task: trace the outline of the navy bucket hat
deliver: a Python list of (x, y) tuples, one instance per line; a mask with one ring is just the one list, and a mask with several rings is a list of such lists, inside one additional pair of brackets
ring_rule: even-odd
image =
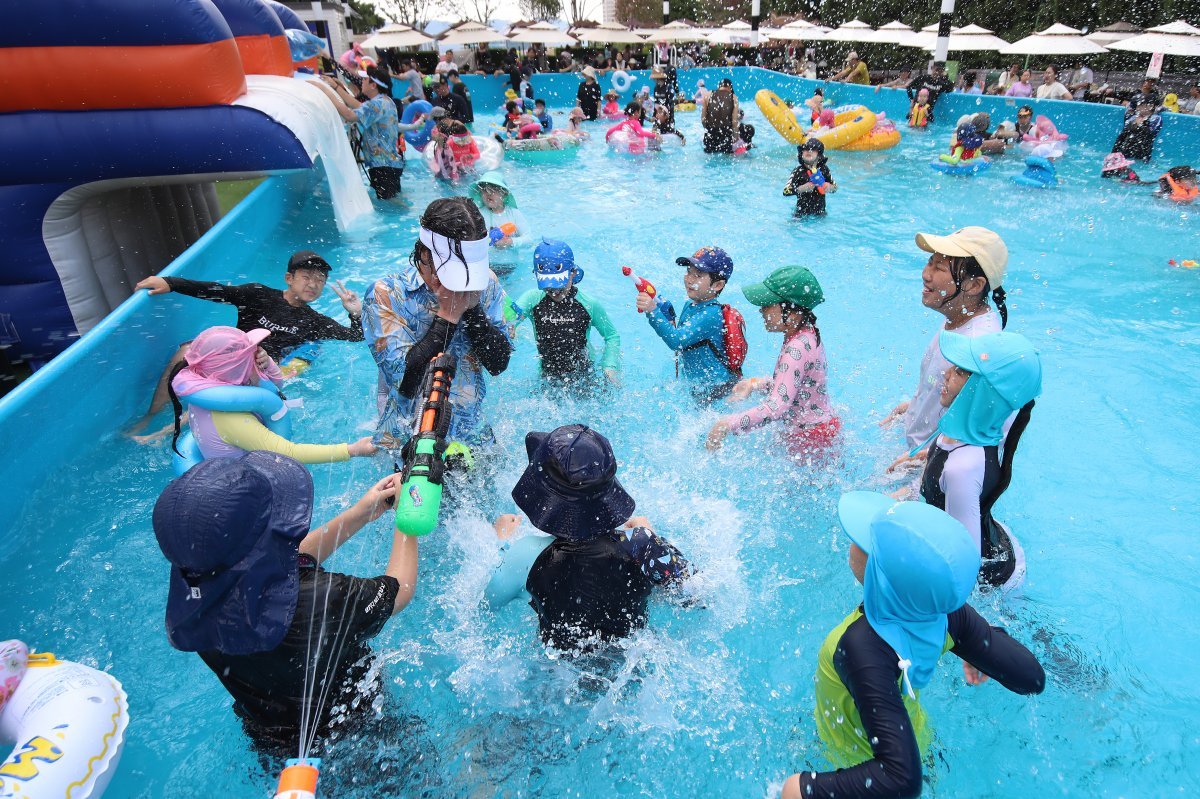
[(582, 541), (613, 530), (630, 518), (635, 508), (635, 502), (616, 479), (617, 462), (609, 441), (603, 436), (585, 425), (564, 425), (548, 433), (531, 431), (525, 438), (529, 464), (512, 491), (513, 498), (535, 527), (558, 538)]
[(153, 511), (153, 527), (161, 550), (171, 564), (166, 615), (167, 635), (172, 646), (183, 651), (216, 650), (229, 655), (243, 655), (272, 650), (282, 641), (294, 617), (299, 587), (298, 547), (310, 529), (313, 489), (310, 473), (295, 460), (270, 452), (255, 451), (236, 458), (206, 459), (169, 484), (160, 496)]

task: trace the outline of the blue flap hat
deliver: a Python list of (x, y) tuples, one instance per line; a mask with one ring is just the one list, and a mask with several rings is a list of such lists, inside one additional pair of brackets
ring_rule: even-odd
[(172, 646), (183, 651), (217, 651), (236, 656), (272, 650), (282, 641), (294, 617), (299, 589), (298, 547), (310, 529), (313, 489), (310, 473), (297, 461), (275, 453), (256, 451), (234, 458), (216, 458), (203, 461), (166, 486), (153, 510), (153, 526), (160, 548), (171, 565), (166, 614), (167, 635)]
[(617, 462), (609, 442), (604, 436), (586, 426), (576, 424), (559, 427), (549, 433), (531, 432), (525, 437), (529, 464), (512, 491), (512, 497), (537, 529), (563, 539), (581, 541), (612, 531), (631, 517), (636, 503), (616, 478)]
[(707, 246), (698, 250), (691, 256), (681, 256), (676, 259), (677, 264), (683, 266), (691, 266), (700, 271), (710, 273), (715, 279), (728, 280), (734, 270), (734, 265), (728, 254), (722, 248)]
[(1040, 395), (1042, 387), (1042, 369), (1039, 355), (1025, 336), (1010, 332), (998, 332), (974, 337), (943, 331), (939, 336), (939, 346), (942, 354), (950, 363), (973, 373), (941, 419), (938, 429), (947, 436), (977, 446), (997, 446), (1004, 437), (1004, 424), (1012, 413)]
[(964, 526), (944, 511), (922, 502), (898, 502), (883, 494), (855, 490), (840, 497), (838, 512), (843, 527), (852, 540), (868, 555), (864, 578), (864, 612), (872, 628), (895, 650), (908, 693), (915, 697), (915, 690), (926, 686), (946, 645), (948, 615), (965, 604), (975, 585), (981, 561), (979, 549)]
[(543, 238), (534, 251), (534, 271), (539, 289), (543, 290), (567, 288), (568, 283), (578, 284), (584, 277), (583, 269), (575, 265), (573, 251), (565, 242)]

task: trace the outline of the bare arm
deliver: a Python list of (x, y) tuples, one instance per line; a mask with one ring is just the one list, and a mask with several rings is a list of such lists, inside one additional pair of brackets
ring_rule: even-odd
[[(340, 95), (349, 93), (342, 89), (339, 91), (335, 90), (323, 82), (317, 81), (310, 81), (310, 84), (315, 86), (326, 94), (334, 105), (335, 108), (341, 117), (348, 122), (354, 122), (357, 118), (354, 111)], [(347, 98), (357, 106), (358, 104), (354, 98)]]
[[(363, 527), (383, 514), (394, 500), (398, 487), (394, 475), (389, 475), (378, 482), (370, 489), (352, 506), (325, 524), (310, 531), (300, 543), (299, 551), (312, 557), (319, 563), (324, 561)], [(392, 574), (390, 561), (388, 575)]]

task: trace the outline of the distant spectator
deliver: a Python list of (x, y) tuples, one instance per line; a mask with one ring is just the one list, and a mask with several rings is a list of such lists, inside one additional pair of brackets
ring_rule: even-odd
[(912, 82), (912, 69), (906, 66), (901, 69), (898, 77), (885, 83), (876, 86), (876, 93), (882, 88), (905, 88)]
[(1158, 89), (1155, 79), (1148, 77), (1144, 80), (1138, 92), (1125, 104), (1132, 111), (1136, 110), (1141, 103), (1149, 103), (1156, 111), (1162, 103), (1162, 96)]
[(1068, 89), (1073, 95), (1075, 100), (1084, 100), (1088, 92), (1091, 88), (1094, 82), (1094, 72), (1081, 60), (1077, 62), (1076, 69), (1072, 72), (1068, 79)]
[(440, 59), (435, 68), (435, 74), (441, 76), (451, 71), (457, 71), (458, 67), (453, 60), (453, 50), (448, 50)]
[(1180, 101), (1180, 112), (1193, 115), (1200, 114), (1200, 84), (1192, 84), (1189, 90), (1189, 96)]
[(970, 95), (980, 95), (984, 94), (983, 78), (979, 78), (979, 73), (975, 72), (967, 73), (964, 83), (963, 93)]
[(1037, 99), (1046, 99), (1069, 100), (1074, 99), (1071, 93), (1057, 78), (1057, 72), (1053, 66), (1048, 66), (1043, 73), (1043, 80), (1042, 84), (1038, 86), (1035, 93)]
[(857, 52), (851, 51), (847, 57), (846, 66), (832, 77), (831, 80), (863, 85), (871, 85), (867, 63), (861, 60)]
[(1032, 76), (1030, 70), (1026, 69), (1021, 74), (1019, 80), (1011, 84), (1005, 92), (1005, 96), (1021, 98), (1030, 98), (1033, 94), (1033, 87), (1031, 81)]
[(1006, 71), (1002, 72), (997, 82), (996, 86), (1001, 94), (1007, 92), (1008, 88), (1019, 81), (1021, 78), (1021, 69), (1017, 63), (1013, 63)]

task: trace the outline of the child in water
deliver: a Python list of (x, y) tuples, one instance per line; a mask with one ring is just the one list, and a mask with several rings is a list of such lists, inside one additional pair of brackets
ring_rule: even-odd
[(680, 144), (686, 144), (686, 140), (682, 133), (675, 128), (673, 118), (669, 110), (664, 106), (660, 105), (656, 105), (654, 111), (654, 122), (653, 126), (654, 130), (662, 136), (672, 135), (678, 137)]
[(586, 117), (582, 108), (576, 106), (569, 112), (567, 122), (566, 133), (582, 141), (590, 137), (587, 131), (583, 128), (582, 124)]
[(619, 95), (613, 89), (605, 94), (605, 102), (602, 108), (602, 114), (605, 118), (614, 119), (621, 116), (621, 112), (619, 102)]
[(520, 318), (531, 317), (543, 377), (553, 383), (575, 387), (595, 385), (595, 372), (589, 352), (588, 335), (592, 327), (604, 338), (604, 351), (599, 364), (606, 379), (615, 385), (620, 385), (620, 337), (603, 306), (577, 288), (583, 277), (583, 270), (575, 264), (573, 252), (567, 243), (543, 238), (533, 255), (537, 288), (525, 292), (516, 303), (521, 312)]
[[(511, 273), (522, 257), (520, 248), (536, 240), (530, 225), (517, 203), (502, 174), (496, 169), (483, 174), (468, 190), (468, 194), (479, 209), (490, 234), (494, 231), (489, 252), (490, 267), (499, 275)], [(512, 233), (504, 233), (504, 225), (511, 225)]]
[(480, 151), (465, 124), (457, 120), (448, 120), (441, 135), (435, 137), (435, 154), (434, 163), (436, 171), (445, 179), (457, 180), (474, 172), (475, 163), (480, 158)]
[[(992, 508), (1010, 483), (1014, 455), (1041, 386), (1041, 363), (1037, 352), (1023, 335), (1001, 332), (972, 337), (945, 331), (939, 335), (941, 354), (951, 365), (945, 372), (940, 401), (945, 410), (929, 448), (920, 491), (924, 501), (950, 514), (965, 527), (981, 553), (982, 563), (978, 580), (982, 586), (1016, 588), (1024, 581), (1024, 554), (1007, 529), (993, 519)], [(1015, 411), (1017, 415), (1006, 435), (1005, 424)]]
[(931, 106), (929, 100), (929, 93), (927, 89), (923, 88), (918, 91), (916, 97), (910, 107), (907, 117), (908, 123), (910, 127), (919, 128), (924, 128), (929, 124), (931, 115)]
[(611, 141), (615, 135), (627, 140), (627, 148), (630, 153), (643, 153), (648, 149), (656, 149), (661, 140), (661, 135), (651, 130), (647, 130), (643, 127), (644, 113), (640, 103), (633, 101), (626, 106), (624, 119), (613, 126), (607, 131), (605, 136), (606, 142)]
[(803, 266), (787, 266), (776, 270), (761, 283), (745, 286), (742, 290), (747, 300), (759, 307), (767, 332), (782, 332), (785, 338), (772, 378), (746, 378), (736, 383), (729, 397), (730, 401), (742, 401), (757, 393), (766, 393), (764, 401), (753, 408), (723, 417), (711, 429), (706, 444), (709, 450), (719, 449), (728, 433), (743, 434), (774, 422), (784, 422), (783, 438), (792, 456), (811, 456), (828, 450), (834, 445), (840, 431), (840, 421), (834, 414), (829, 401), (826, 384), (827, 367), (820, 334), (813, 309), (823, 301), (823, 292), (814, 275)]
[(814, 715), (827, 760), (838, 770), (820, 772), (806, 770), (785, 779), (781, 799), (916, 797), (923, 791), (922, 764), (933, 737), (918, 694), (932, 679), (945, 648), (962, 659), (966, 684), (979, 687), (991, 677), (1013, 693), (1030, 696), (1044, 691), (1046, 674), (1034, 655), (1000, 628), (990, 626), (966, 601), (973, 589), (980, 562), (977, 547), (961, 524), (946, 513), (923, 503), (895, 502), (885, 495), (855, 490), (842, 496), (838, 508), (841, 525), (851, 540), (849, 567), (863, 587), (863, 602), (829, 633), (818, 654)]
[(534, 105), (533, 117), (540, 124), (542, 133), (549, 133), (553, 128), (553, 121), (546, 107), (546, 103), (544, 99), (536, 99)]
[[(278, 366), (258, 345), (271, 333), (263, 328), (245, 332), (233, 327), (216, 326), (207, 329), (192, 341), (185, 355), (185, 361), (170, 381), (170, 396), (175, 409), (175, 441), (178, 437), (183, 409), (181, 401), (205, 389), (266, 384), (274, 390), (282, 386), (283, 378)], [(369, 436), (355, 442), (323, 445), (294, 443), (272, 432), (255, 413), (211, 410), (187, 401), (187, 412), (193, 435), (204, 458), (237, 457), (253, 450), (265, 450), (287, 456), (303, 463), (324, 463), (344, 461), (353, 456), (371, 456), (376, 450)]]
[[(718, 302), (735, 265), (724, 250), (711, 246), (702, 248), (689, 257), (678, 257), (675, 263), (686, 268), (683, 283), (689, 299), (676, 320), (669, 301), (640, 291), (636, 303), (638, 311), (645, 314), (652, 329), (677, 356), (679, 372), (689, 386), (690, 393), (697, 402), (706, 403), (725, 397), (739, 379), (745, 343), (743, 329), (730, 330), (725, 318), (738, 313)], [(729, 342), (744, 348), (739, 353), (730, 353)], [(729, 336), (740, 336), (740, 341), (731, 342)]]
[(1178, 202), (1185, 203), (1194, 201), (1200, 194), (1198, 187), (1196, 171), (1190, 166), (1183, 165), (1172, 167), (1159, 178), (1156, 194), (1161, 197)]
[(783, 190), (784, 196), (796, 196), (795, 216), (826, 215), (826, 194), (836, 192), (837, 186), (833, 180), (825, 155), (823, 142), (815, 138), (811, 138), (798, 148), (798, 159), (800, 163), (793, 172)]
[(1151, 182), (1142, 181), (1133, 168), (1134, 162), (1127, 158), (1121, 152), (1112, 152), (1106, 155), (1102, 164), (1101, 174), (1102, 178), (1115, 178), (1124, 183), (1143, 185), (1151, 185)]

